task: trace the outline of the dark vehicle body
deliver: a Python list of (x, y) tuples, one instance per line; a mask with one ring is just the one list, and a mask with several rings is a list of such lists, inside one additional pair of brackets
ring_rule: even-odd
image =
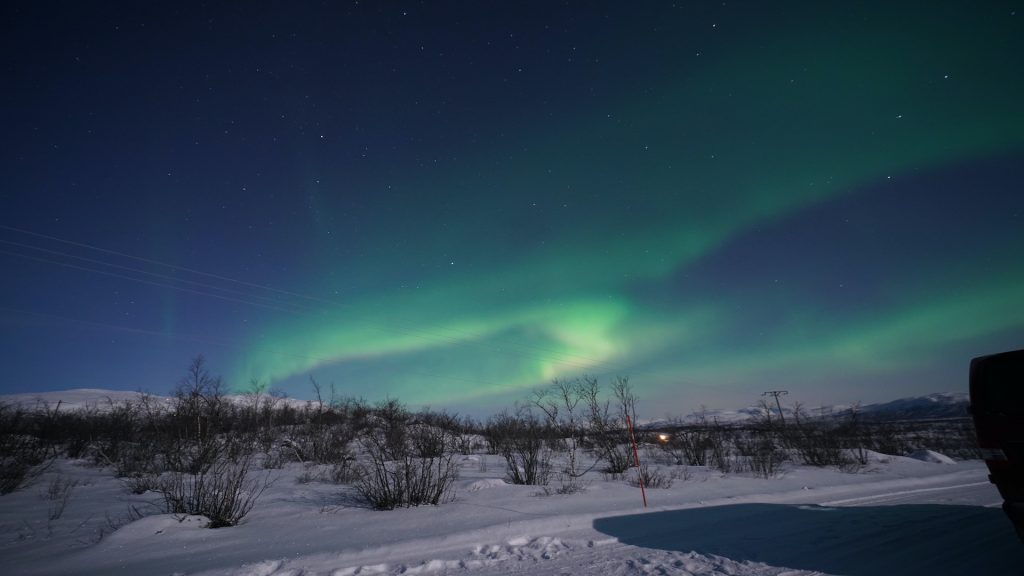
[(970, 365), (970, 391), (971, 413), (975, 424), (979, 445), (990, 473), (989, 479), (998, 489), (1004, 500), (1003, 508), (1015, 527), (1019, 537), (1024, 541), (1024, 349), (974, 358)]

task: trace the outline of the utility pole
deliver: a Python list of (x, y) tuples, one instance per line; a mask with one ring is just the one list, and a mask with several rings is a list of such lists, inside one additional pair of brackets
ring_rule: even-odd
[(785, 422), (784, 417), (779, 398), (780, 396), (789, 394), (787, 390), (774, 390), (768, 391), (762, 393), (763, 398), (770, 395), (774, 397), (779, 411), (780, 420), (783, 427), (785, 426)]

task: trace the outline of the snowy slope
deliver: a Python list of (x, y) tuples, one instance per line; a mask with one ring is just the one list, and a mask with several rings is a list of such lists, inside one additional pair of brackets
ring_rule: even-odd
[[(133, 391), (120, 391), (101, 389), (84, 389), (0, 395), (0, 404), (17, 407), (27, 410), (53, 409), (60, 405), (59, 410), (70, 410), (93, 409), (101, 411), (116, 405), (122, 405), (127, 402), (137, 403), (144, 397), (155, 406), (170, 407), (173, 397), (145, 394)], [(278, 404), (287, 403), (297, 408), (301, 408), (312, 402), (288, 398), (274, 398), (261, 394), (261, 402), (271, 401)], [(253, 397), (248, 395), (226, 395), (227, 401), (239, 404), (251, 404)]]
[(938, 393), (920, 397), (904, 398), (885, 403), (869, 405), (862, 408), (862, 413), (875, 418), (892, 419), (920, 419), (966, 417), (969, 401), (967, 392), (958, 393)]
[[(323, 483), (297, 483), (301, 465), (268, 472), (278, 479), (240, 527), (206, 530), (200, 518), (156, 514), (129, 522), (130, 507), (153, 514), (156, 495), (129, 495), (108, 472), (63, 460), (31, 487), (0, 498), (0, 549), (6, 573), (25, 575), (205, 574), (247, 576), (405, 574), (463, 574), (481, 576), (515, 573), (547, 575), (724, 574), (756, 576), (830, 574), (1017, 574), (1024, 563), (1024, 551), (997, 505), (999, 498), (980, 462), (941, 464), (877, 455), (869, 469), (857, 474), (791, 466), (781, 477), (768, 480), (692, 468), (669, 489), (648, 490), (650, 508), (642, 508), (639, 491), (623, 481), (608, 481), (595, 474), (586, 492), (569, 495), (539, 496), (539, 488), (504, 484), (502, 463), (494, 455), (463, 456), (456, 500), (448, 504), (383, 512), (366, 509), (353, 500), (349, 488)], [(59, 475), (80, 480), (61, 518), (49, 521), (46, 485)]]
[[(29, 410), (42, 409), (54, 409), (60, 403), (60, 410), (73, 410), (89, 408), (103, 409), (113, 404), (123, 404), (127, 402), (137, 403), (143, 395), (138, 392), (83, 388), (68, 390), (0, 395), (0, 403)], [(160, 396), (150, 397), (159, 404), (164, 404), (170, 399)]]
[[(883, 403), (865, 405), (857, 408), (859, 415), (877, 420), (914, 420), (927, 419), (958, 418), (967, 417), (968, 394), (963, 392), (936, 393), (925, 396), (903, 398)], [(682, 423), (693, 424), (703, 420), (709, 423), (741, 423), (754, 418), (765, 418), (765, 411), (756, 405), (738, 409), (707, 409), (691, 413), (680, 419)], [(817, 417), (845, 418), (849, 417), (853, 409), (850, 405), (831, 405), (833, 406), (803, 407), (804, 416)], [(643, 427), (652, 428), (661, 428), (678, 424), (680, 421), (660, 420), (644, 422)], [(794, 416), (792, 407), (782, 403), (783, 416), (790, 422)], [(778, 418), (778, 410), (773, 406), (771, 413), (772, 418)]]

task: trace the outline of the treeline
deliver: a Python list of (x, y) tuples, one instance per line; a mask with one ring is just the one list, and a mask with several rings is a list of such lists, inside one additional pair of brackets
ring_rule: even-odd
[(707, 466), (726, 473), (748, 471), (763, 477), (773, 477), (785, 463), (821, 467), (835, 467), (843, 471), (856, 472), (871, 464), (871, 454), (907, 455), (919, 450), (932, 450), (957, 459), (978, 459), (980, 455), (972, 422), (967, 418), (925, 422), (906, 421), (902, 422), (874, 420), (862, 417), (856, 409), (840, 417), (825, 416), (811, 417), (797, 405), (787, 421), (773, 416), (769, 408), (762, 409), (762, 416), (740, 422), (722, 423), (709, 418), (706, 412), (699, 412), (686, 422), (681, 421), (671, 422), (649, 432), (648, 441), (661, 447), (659, 461), (692, 466)]
[[(0, 404), (0, 495), (25, 487), (57, 457), (81, 459), (109, 469), (131, 493), (157, 493), (166, 513), (204, 515), (212, 527), (233, 526), (250, 512), (273, 479), (271, 471), (294, 462), (305, 466), (299, 481), (324, 481), (351, 486), (360, 500), (377, 509), (444, 503), (453, 497), (453, 484), (458, 475), (458, 455), (485, 453), (500, 456), (508, 482), (542, 487), (543, 493), (573, 493), (584, 489), (595, 471), (610, 479), (620, 479), (636, 465), (628, 423), (635, 420), (637, 397), (627, 378), (617, 378), (605, 387), (592, 377), (556, 381), (520, 404), (483, 421), (438, 411), (411, 411), (395, 399), (374, 403), (328, 394), (313, 380), (317, 400), (300, 404), (262, 393), (258, 385), (240, 399), (227, 396), (222, 380), (210, 374), (202, 357), (193, 360), (169, 402), (141, 394), (137, 400), (68, 411), (59, 405), (30, 410)], [(654, 429), (634, 430), (645, 462), (628, 480), (666, 488), (675, 479), (688, 477), (687, 467), (699, 466), (725, 473), (750, 472), (765, 477), (776, 475), (785, 462), (856, 470), (868, 464), (870, 451), (902, 455), (919, 448), (931, 448), (959, 458), (977, 457), (969, 421), (917, 430), (898, 424), (878, 425), (853, 416), (842, 419), (809, 418), (800, 411), (784, 423), (769, 416), (741, 425), (727, 425), (703, 417)]]

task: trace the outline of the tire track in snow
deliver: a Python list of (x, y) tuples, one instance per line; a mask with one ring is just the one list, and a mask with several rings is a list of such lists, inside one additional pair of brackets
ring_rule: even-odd
[(739, 576), (823, 576), (820, 572), (796, 570), (748, 561), (741, 562), (709, 554), (648, 549), (620, 543), (616, 538), (597, 540), (566, 540), (549, 536), (515, 538), (506, 542), (478, 545), (465, 557), (455, 560), (427, 560), (414, 565), (396, 564), (384, 572), (375, 571), (380, 566), (355, 566), (331, 571), (332, 576), (344, 576), (366, 574), (385, 574), (392, 576), (415, 574), (472, 574), (476, 576), (492, 576), (521, 573), (537, 576), (572, 576), (582, 574), (599, 574), (609, 576), (690, 576), (720, 574)]
[(882, 504), (905, 503), (914, 503), (935, 500), (924, 495), (930, 496), (934, 493), (950, 491), (962, 491), (961, 500), (966, 495), (968, 499), (977, 500), (980, 496), (988, 507), (991, 499), (987, 491), (976, 490), (978, 487), (991, 486), (988, 481), (953, 485), (911, 489), (857, 497), (833, 500), (819, 503), (823, 506), (864, 506)]

